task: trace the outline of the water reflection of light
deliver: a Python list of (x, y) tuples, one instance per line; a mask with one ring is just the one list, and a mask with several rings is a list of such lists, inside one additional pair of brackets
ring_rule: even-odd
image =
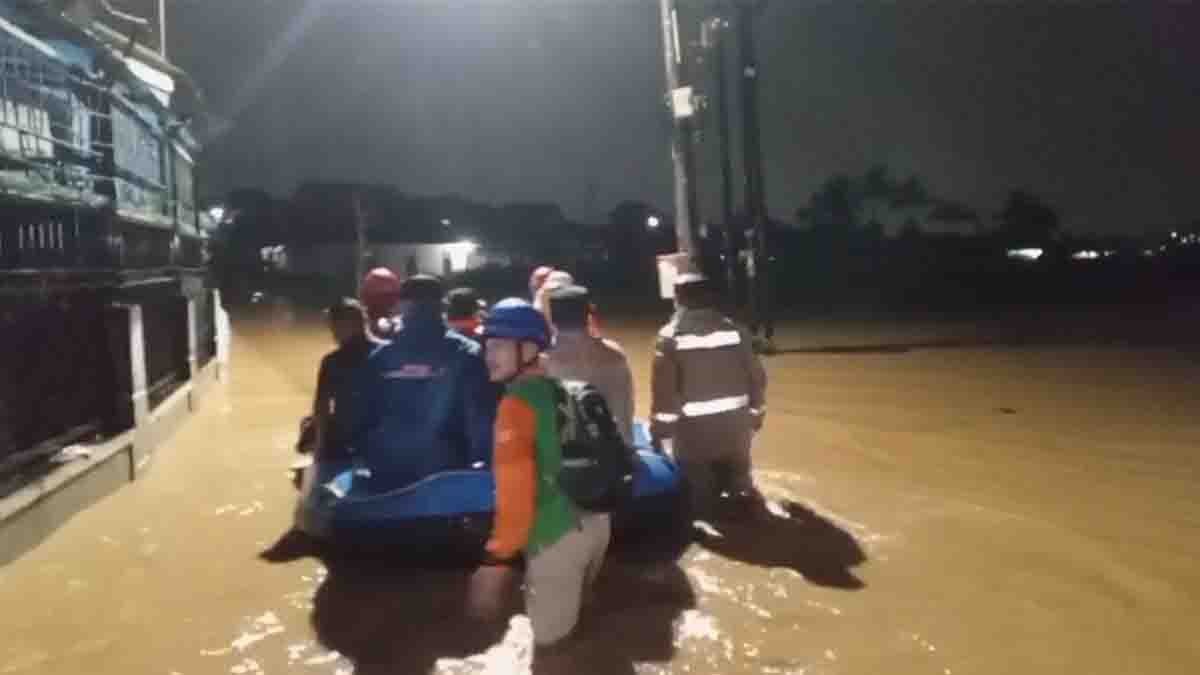
[(720, 639), (721, 634), (718, 627), (716, 618), (699, 610), (690, 609), (683, 612), (678, 620), (677, 637), (677, 642), (702, 639), (715, 641)]
[(245, 675), (258, 674), (263, 672), (261, 667), (257, 661), (251, 658), (247, 658), (235, 666), (231, 667), (230, 672), (234, 675)]

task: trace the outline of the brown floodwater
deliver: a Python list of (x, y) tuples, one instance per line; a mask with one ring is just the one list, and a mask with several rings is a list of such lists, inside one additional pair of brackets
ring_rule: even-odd
[[(611, 565), (573, 647), (534, 668), (535, 673), (874, 673), (951, 675), (973, 673), (1190, 673), (1200, 669), (1200, 362), (1192, 351), (1130, 346), (972, 347), (972, 340), (944, 339), (943, 328), (818, 325), (784, 325), (781, 347), (840, 346), (833, 350), (807, 349), (770, 358), (769, 418), (755, 448), (759, 482), (778, 504), (772, 517), (752, 526), (715, 530), (673, 566)], [(463, 575), (324, 565), (311, 557), (275, 565), (257, 558), (288, 528), (295, 493), (285, 477), (298, 420), (309, 404), (317, 360), (330, 344), (320, 325), (279, 315), (236, 321), (232, 376), (158, 453), (151, 473), (78, 515), (30, 552), (0, 570), (0, 673), (197, 675), (203, 673), (522, 673), (531, 663), (529, 624), (519, 613), (490, 625), (466, 619)], [(653, 325), (607, 322), (634, 358), (643, 415)]]

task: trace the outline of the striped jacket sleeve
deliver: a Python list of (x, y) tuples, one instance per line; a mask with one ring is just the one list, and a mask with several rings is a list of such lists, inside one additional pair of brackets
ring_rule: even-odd
[(757, 424), (761, 424), (761, 419), (766, 412), (766, 398), (767, 376), (759, 356), (755, 352), (752, 346), (752, 341), (748, 333), (743, 330), (742, 335), (743, 340), (742, 349), (746, 359), (749, 382), (749, 401), (750, 411)]
[(651, 423), (651, 433), (656, 438), (673, 437), (676, 424), (679, 420), (682, 406), (679, 377), (679, 366), (675, 349), (673, 330), (669, 327), (661, 331), (656, 341), (651, 380), (652, 392)]

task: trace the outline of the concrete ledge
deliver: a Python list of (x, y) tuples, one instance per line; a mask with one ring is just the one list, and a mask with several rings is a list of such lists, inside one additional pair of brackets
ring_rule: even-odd
[(28, 482), (14, 492), (0, 499), (0, 567), (37, 546), (75, 514), (140, 476), (150, 468), (156, 450), (168, 440), (210, 392), (215, 383), (229, 379), (229, 322), (219, 304), (219, 294), (213, 293), (218, 309), (217, 337), (218, 353), (203, 368), (192, 362), (193, 376), (152, 411), (147, 410), (141, 306), (127, 305), (129, 320), (129, 364), (131, 380), (125, 387), (135, 393), (125, 393), (133, 408), (133, 429), (102, 443), (86, 445), (91, 455), (64, 464), (46, 466), (42, 474), (28, 477)]
[(102, 443), (87, 446), (91, 451), (90, 457), (63, 464), (0, 500), (0, 565), (4, 565), (36, 546), (77, 513), (130, 481), (132, 477), (132, 459), (135, 432), (130, 431)]
[(187, 418), (192, 409), (193, 385), (189, 382), (184, 384), (159, 404), (150, 414), (145, 422), (136, 429), (133, 453), (133, 476), (136, 478), (149, 469), (155, 450), (172, 436)]
[(189, 408), (193, 411), (198, 410), (201, 402), (209, 393), (214, 385), (219, 381), (219, 369), (217, 361), (214, 357), (205, 365), (197, 368), (196, 373), (191, 383), (191, 390), (189, 398)]
[(199, 370), (194, 381), (185, 384), (160, 404), (145, 420), (141, 426), (99, 444), (82, 444), (91, 451), (90, 457), (69, 462), (56, 467), (0, 500), (0, 566), (5, 565), (37, 546), (76, 514), (141, 476), (152, 467), (155, 451), (170, 438), (217, 382), (220, 364), (215, 359)]

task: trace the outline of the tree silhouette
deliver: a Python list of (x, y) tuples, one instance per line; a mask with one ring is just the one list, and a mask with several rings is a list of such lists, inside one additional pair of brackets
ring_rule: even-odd
[(867, 230), (866, 234), (883, 231), (883, 213), (898, 208), (929, 205), (934, 203), (923, 181), (915, 175), (898, 182), (887, 165), (877, 163), (860, 176), (852, 177), (842, 173), (829, 177), (812, 196), (808, 207), (797, 211), (796, 218), (800, 223), (809, 223), (813, 228), (830, 233), (847, 233), (861, 229)]
[(862, 188), (863, 196), (867, 198), (874, 198), (890, 197), (896, 189), (896, 184), (891, 175), (890, 170), (886, 165), (880, 164), (871, 167), (864, 175)]
[(819, 229), (838, 232), (848, 232), (856, 226), (857, 199), (853, 192), (851, 179), (843, 174), (838, 174), (827, 179), (820, 189), (811, 196), (811, 208), (814, 226)]
[(1004, 208), (1000, 213), (1001, 233), (1014, 245), (1037, 244), (1046, 243), (1058, 229), (1060, 224), (1058, 213), (1039, 198), (1025, 190), (1014, 190), (1009, 195)]
[(893, 194), (893, 206), (907, 206), (920, 205), (929, 203), (930, 197), (926, 187), (921, 179), (913, 175), (895, 187)]

